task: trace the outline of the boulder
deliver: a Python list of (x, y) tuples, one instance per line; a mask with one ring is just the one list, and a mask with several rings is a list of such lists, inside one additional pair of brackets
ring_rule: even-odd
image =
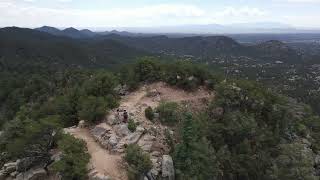
[(125, 144), (133, 144), (137, 143), (141, 136), (142, 136), (142, 132), (137, 131), (133, 133), (126, 137), (125, 136), (125, 140), (128, 142)]
[(85, 128), (86, 126), (86, 124), (84, 120), (80, 120), (82, 121), (79, 121), (78, 126), (80, 128)]
[(320, 165), (320, 154), (317, 154), (315, 157), (315, 165), (318, 166)]
[(154, 115), (154, 119), (159, 119), (160, 116), (158, 112), (155, 112)]
[(97, 173), (93, 174), (90, 176), (89, 174), (89, 180), (110, 180), (112, 179), (108, 176), (107, 176)]
[(148, 98), (149, 97), (155, 97), (160, 95), (160, 91), (159, 93), (157, 89), (153, 89), (151, 90), (147, 93)]
[(151, 172), (148, 172), (145, 177), (147, 180), (156, 180), (156, 177), (153, 176)]
[(102, 127), (97, 126), (91, 130), (91, 134), (93, 135), (95, 139), (99, 140), (107, 133), (107, 129), (106, 129)]
[(4, 131), (0, 131), (0, 138), (2, 136), (3, 132)]
[(192, 81), (196, 78), (193, 76), (192, 76), (188, 77), (189, 82), (190, 81)]
[(118, 93), (118, 95), (122, 96), (126, 96), (124, 95), (128, 94), (128, 87), (125, 85), (118, 85), (118, 86), (114, 88), (114, 91)]
[(47, 174), (47, 172), (42, 168), (33, 168), (35, 169), (31, 169), (23, 173), (18, 174), (16, 178), (16, 180), (39, 180), (48, 179)]
[(117, 136), (115, 134), (111, 134), (109, 139), (108, 142), (111, 147), (112, 148), (113, 148), (117, 145), (119, 141)]
[(137, 131), (133, 133), (132, 133), (129, 135), (121, 139), (119, 143), (118, 143), (113, 151), (120, 153), (124, 152), (124, 149), (126, 145), (132, 144), (136, 144), (142, 135), (144, 133), (140, 132), (137, 132)]
[(26, 157), (28, 158), (24, 158), (16, 161), (17, 163), (17, 171), (19, 172), (23, 172), (27, 169), (28, 169), (34, 165), (34, 164), (43, 165), (44, 167), (44, 163), (40, 163), (42, 162), (38, 159), (40, 158), (32, 157)]
[(5, 180), (5, 179), (7, 175), (5, 171), (4, 170), (0, 170), (0, 180)]
[(121, 121), (120, 117), (115, 114), (118, 112), (114, 112), (108, 116), (107, 119), (107, 124), (111, 125), (115, 125), (120, 123)]
[(52, 155), (50, 159), (55, 162), (61, 160), (63, 153), (61, 152), (57, 152), (53, 154)]
[(15, 172), (10, 173), (10, 177), (15, 178), (19, 173), (17, 171), (13, 171)]
[(138, 126), (136, 129), (137, 132), (144, 132), (145, 130), (145, 128), (141, 126)]
[(161, 155), (161, 153), (157, 151), (154, 151), (149, 154), (153, 157), (160, 157)]
[(114, 126), (114, 130), (117, 135), (121, 137), (124, 137), (129, 135), (130, 134), (131, 134), (130, 130), (128, 129), (128, 125), (126, 124), (122, 124)]
[(302, 144), (306, 145), (306, 147), (311, 147), (312, 143), (307, 139), (303, 138), (301, 140)]
[(166, 148), (165, 145), (157, 141), (153, 142), (151, 149), (151, 151), (163, 152)]
[(168, 155), (163, 155), (162, 160), (162, 179), (165, 180), (174, 180), (175, 178), (175, 174), (173, 162), (172, 157)]
[(155, 136), (152, 136), (148, 134), (144, 135), (138, 142), (138, 145), (146, 152), (151, 152), (151, 150), (153, 143), (156, 139)]
[(3, 168), (4, 172), (4, 174), (8, 175), (9, 174), (17, 170), (17, 167), (18, 161), (16, 162), (12, 162), (4, 164)]

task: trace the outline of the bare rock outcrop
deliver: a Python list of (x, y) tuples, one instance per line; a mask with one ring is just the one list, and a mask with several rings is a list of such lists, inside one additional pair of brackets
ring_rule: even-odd
[(21, 173), (16, 176), (16, 180), (41, 180), (46, 179), (48, 178), (47, 173), (43, 168), (34, 168), (32, 169), (31, 169), (23, 173)]
[(162, 179), (165, 180), (174, 180), (175, 178), (175, 173), (172, 157), (168, 155), (163, 155), (162, 160)]

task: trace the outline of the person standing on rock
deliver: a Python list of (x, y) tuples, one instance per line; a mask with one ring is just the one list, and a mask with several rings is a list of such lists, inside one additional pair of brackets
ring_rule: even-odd
[(118, 108), (117, 111), (115, 115), (116, 124), (119, 124), (120, 122), (120, 111)]
[(128, 114), (126, 110), (124, 110), (123, 117), (124, 124), (125, 123), (129, 122), (128, 121)]

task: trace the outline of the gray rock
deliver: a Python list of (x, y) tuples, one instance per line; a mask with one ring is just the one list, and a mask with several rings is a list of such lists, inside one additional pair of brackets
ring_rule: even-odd
[(0, 138), (2, 136), (3, 132), (4, 131), (0, 131)]
[(138, 126), (136, 129), (137, 132), (144, 132), (145, 130), (145, 128), (141, 126)]
[(17, 170), (17, 164), (19, 163), (15, 162), (12, 162), (4, 164), (3, 169), (5, 174), (7, 175)]
[(124, 95), (128, 94), (128, 87), (125, 85), (118, 85), (118, 86), (114, 88), (114, 91), (118, 93), (118, 95), (122, 96), (126, 96)]
[(151, 172), (148, 172), (145, 177), (149, 180), (155, 180), (157, 178), (153, 176)]
[(303, 144), (304, 144), (308, 147), (311, 147), (312, 143), (307, 139), (303, 138), (301, 140)]
[(102, 138), (107, 132), (107, 129), (97, 126), (95, 128), (91, 130), (91, 134), (98, 140)]
[(115, 134), (111, 134), (109, 140), (108, 141), (111, 147), (113, 148), (117, 145), (119, 141), (117, 136)]
[(152, 151), (150, 155), (154, 157), (160, 157), (161, 155), (161, 153), (157, 151), (153, 151), (153, 153)]
[(11, 173), (10, 172), (10, 176), (14, 178), (19, 174), (17, 171), (15, 171)]
[(135, 132), (121, 139), (119, 143), (118, 143), (113, 151), (120, 153), (124, 152), (124, 149), (125, 145), (134, 144), (136, 144), (142, 135), (144, 133), (140, 132)]
[(26, 157), (28, 158), (24, 158), (16, 161), (17, 163), (17, 171), (20, 172), (24, 172), (25, 170), (30, 168), (30, 166), (31, 168), (33, 164), (37, 163), (37, 158), (33, 157)]
[(191, 81), (195, 79), (195, 77), (193, 76), (191, 76), (187, 78), (189, 79), (187, 80)]
[(84, 120), (80, 120), (82, 121), (79, 121), (78, 126), (80, 128), (85, 128), (86, 126), (86, 124)]
[(115, 116), (114, 115), (110, 115), (109, 117), (108, 115), (107, 122), (109, 125), (113, 125), (117, 124), (117, 120)]
[(55, 162), (61, 160), (63, 153), (62, 152), (58, 152), (56, 153), (51, 156), (51, 160)]
[(318, 166), (320, 165), (320, 154), (317, 154), (315, 157), (315, 165)]
[(89, 180), (110, 180), (112, 179), (108, 176), (103, 175), (98, 173), (93, 174), (95, 175), (89, 176)]
[(165, 180), (174, 180), (175, 178), (175, 174), (173, 162), (172, 157), (168, 155), (163, 155), (162, 160), (162, 178)]
[(125, 138), (127, 142), (127, 144), (133, 144), (137, 143), (141, 136), (142, 136), (142, 132), (137, 131), (131, 134)]
[(155, 119), (159, 119), (160, 116), (159, 113), (155, 112), (157, 113), (154, 113), (154, 117)]
[(114, 126), (114, 130), (118, 136), (123, 137), (127, 136), (131, 133), (129, 129), (128, 130), (128, 125), (126, 124), (122, 124)]
[(47, 175), (46, 171), (42, 168), (33, 168), (35, 169), (31, 169), (23, 173), (18, 174), (16, 178), (16, 180), (43, 180), (48, 178)]
[(156, 139), (155, 136), (152, 136), (148, 134), (144, 135), (138, 142), (138, 144), (144, 151), (149, 152), (150, 152), (152, 147), (153, 143), (155, 140)]
[(4, 166), (5, 169), (12, 167), (16, 167), (18, 163), (19, 162), (11, 162), (4, 164)]
[(5, 179), (7, 175), (5, 171), (4, 170), (0, 170), (0, 180), (5, 180)]
[(157, 91), (157, 89), (154, 89), (150, 90), (147, 94), (148, 97), (155, 97), (161, 94), (160, 93), (160, 92)]

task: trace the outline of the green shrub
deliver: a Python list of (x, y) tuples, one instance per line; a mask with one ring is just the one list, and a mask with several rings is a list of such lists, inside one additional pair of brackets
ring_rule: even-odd
[(157, 107), (157, 111), (159, 112), (159, 117), (161, 122), (171, 125), (177, 122), (179, 118), (178, 117), (179, 113), (178, 112), (178, 107), (179, 107), (177, 103), (173, 102), (163, 102)]
[(164, 133), (165, 137), (165, 141), (170, 148), (170, 153), (174, 152), (175, 145), (174, 140), (174, 138), (172, 134), (171, 134), (169, 129), (165, 129), (165, 135)]
[(154, 113), (152, 107), (149, 106), (149, 107), (145, 109), (145, 115), (147, 119), (152, 120), (154, 119)]
[(143, 57), (136, 63), (134, 68), (136, 76), (138, 77), (139, 81), (152, 82), (159, 80), (160, 80), (160, 66), (156, 59), (152, 57)]
[(81, 120), (82, 119), (87, 121), (90, 123), (94, 123), (100, 120), (105, 116), (107, 108), (107, 103), (106, 103), (104, 98), (102, 97), (98, 97), (90, 96), (88, 97), (84, 97), (80, 99), (80, 103), (78, 109), (78, 114)]
[(59, 150), (61, 150), (63, 154), (61, 160), (56, 162), (52, 165), (53, 170), (60, 173), (62, 175), (62, 179), (65, 180), (75, 179), (79, 180), (83, 180), (87, 179), (87, 175), (88, 171), (87, 169), (87, 165), (89, 162), (90, 157), (88, 153), (85, 151), (87, 151), (85, 143), (81, 140), (75, 138), (69, 135), (63, 135), (61, 140), (58, 142), (58, 146)]
[(109, 109), (111, 109), (115, 108), (119, 106), (119, 100), (117, 96), (111, 95), (107, 95), (106, 97), (105, 95), (105, 100)]
[(147, 172), (149, 172), (152, 167), (152, 163), (148, 154), (143, 153), (142, 149), (137, 145), (135, 144), (131, 144), (126, 148), (125, 153), (124, 159), (125, 159), (129, 166), (128, 171), (128, 178), (134, 180), (139, 179), (144, 176)]
[(130, 119), (128, 122), (128, 129), (132, 132), (134, 132), (136, 130), (137, 124), (133, 121), (135, 120)]

